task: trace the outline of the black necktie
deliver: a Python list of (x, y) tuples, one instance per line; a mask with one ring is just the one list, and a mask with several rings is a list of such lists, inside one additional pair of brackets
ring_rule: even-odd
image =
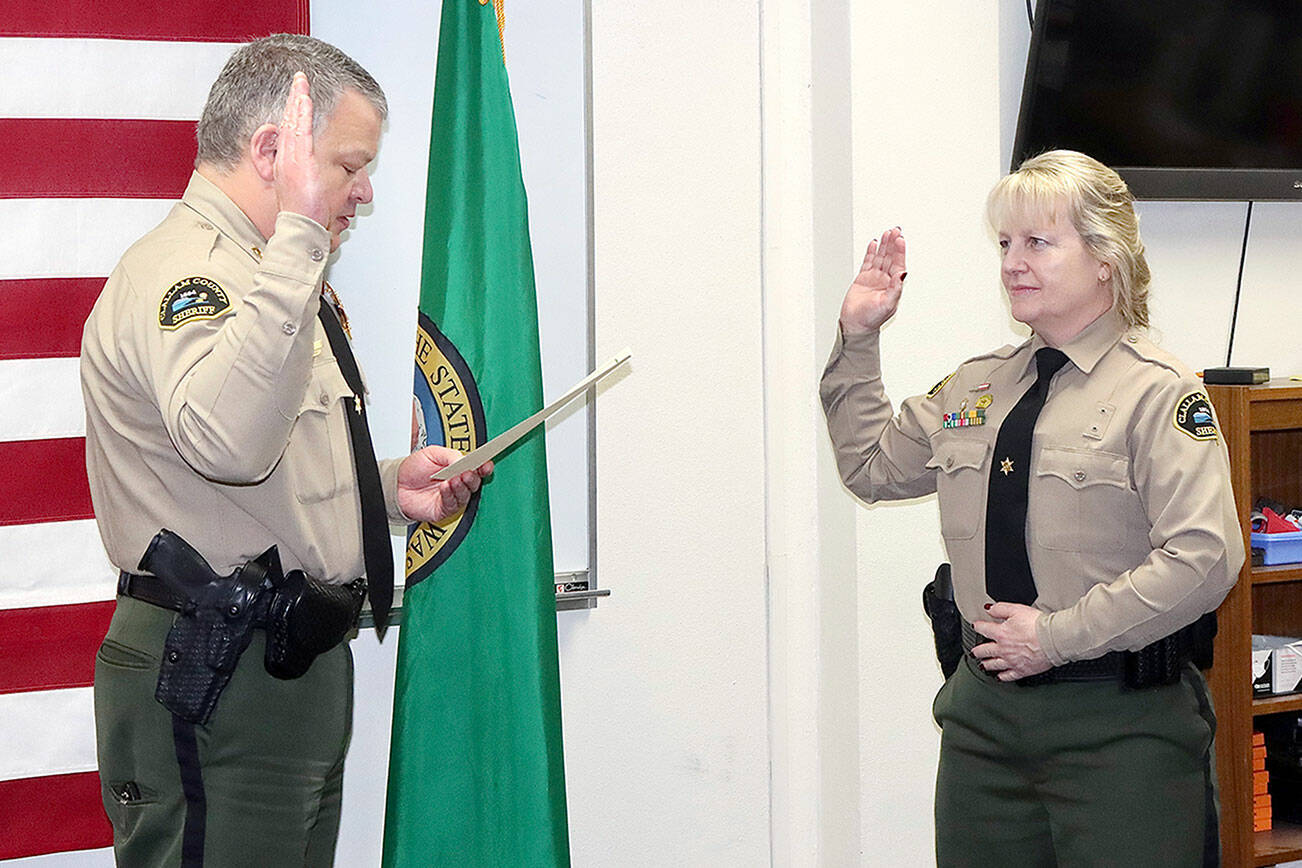
[(994, 600), (1032, 605), (1037, 593), (1029, 562), (1025, 538), (1032, 440), (1037, 418), (1044, 405), (1052, 377), (1069, 359), (1058, 349), (1046, 347), (1036, 351), (1037, 380), (1021, 398), (1005, 419), (998, 433), (989, 477), (986, 515), (985, 560), (987, 594)]
[(381, 639), (386, 631), (393, 595), (393, 558), (382, 486), (365, 412), (364, 389), (356, 362), (339, 320), (323, 295), (320, 304), (319, 317), (344, 378), (354, 395), (354, 400), (345, 404), (345, 408), (356, 471), (361, 508), (363, 551), (368, 590), (377, 633)]

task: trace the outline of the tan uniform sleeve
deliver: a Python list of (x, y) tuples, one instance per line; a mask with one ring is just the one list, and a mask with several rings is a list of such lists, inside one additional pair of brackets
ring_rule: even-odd
[(897, 417), (883, 387), (880, 368), (879, 332), (845, 336), (838, 331), (837, 339), (820, 383), (820, 395), (834, 449), (839, 473), (847, 488), (866, 501), (907, 498), (932, 493), (936, 490), (935, 471), (924, 467), (932, 454), (928, 433), (940, 426), (935, 402), (923, 397), (906, 399)]
[[(211, 480), (228, 483), (255, 483), (269, 475), (283, 454), (310, 380), (319, 292), (329, 244), (329, 232), (314, 221), (296, 214), (281, 213), (254, 277), (251, 289), (238, 301), (232, 298), (231, 313), (207, 322), (187, 323), (173, 330), (160, 329), (157, 319), (135, 318), (147, 332), (142, 345), (149, 347), (148, 373), (167, 431), (180, 455), (193, 469)], [(145, 297), (162, 295), (168, 287), (136, 287)], [(208, 276), (222, 284), (227, 276), (215, 272)]]
[(380, 459), (378, 464), (385, 501), (388, 520), (392, 525), (406, 525), (413, 521), (403, 513), (398, 503), (397, 486), (398, 469), (404, 459), (400, 458)]
[(1070, 608), (1042, 616), (1038, 625), (1041, 644), (1055, 666), (1070, 660), (1089, 659), (1111, 650), (1136, 650), (1179, 629), (1216, 608), (1235, 582), (1245, 556), (1230, 483), (1228, 458), (1223, 439), (1198, 440), (1174, 425), (1174, 410), (1183, 397), (1202, 390), (1200, 382), (1183, 377), (1153, 388), (1145, 405), (1147, 412), (1132, 423), (1130, 433), (1131, 477), (1149, 519), (1152, 551), (1142, 564), (1109, 583), (1096, 585)]

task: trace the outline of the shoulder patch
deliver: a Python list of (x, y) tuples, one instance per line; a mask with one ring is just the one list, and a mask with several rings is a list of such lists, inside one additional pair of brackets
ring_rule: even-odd
[(229, 298), (221, 286), (209, 278), (194, 276), (178, 281), (164, 294), (159, 307), (159, 324), (162, 329), (173, 330), (188, 322), (214, 319), (230, 307)]
[(1205, 394), (1199, 391), (1186, 394), (1177, 404), (1173, 416), (1174, 426), (1195, 440), (1215, 441), (1219, 435), (1211, 405)]
[(943, 388), (953, 377), (958, 372), (956, 371), (949, 374), (931, 388), (926, 394), (926, 398), (932, 398), (943, 389)]

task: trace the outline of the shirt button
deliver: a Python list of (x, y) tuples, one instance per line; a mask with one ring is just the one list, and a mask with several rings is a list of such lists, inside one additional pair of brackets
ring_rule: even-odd
[(324, 391), (319, 394), (319, 401), (322, 406), (328, 406), (330, 402), (329, 395)]
[(315, 262), (320, 262), (324, 257), (323, 251), (319, 248), (314, 247), (309, 251), (310, 258)]
[(213, 230), (214, 226), (208, 222), (202, 222), (199, 224), (201, 229), (206, 230)]
[(1082, 470), (1078, 470), (1074, 473), (1074, 477), (1077, 482), (1083, 482), (1086, 478), (1086, 473)]
[(1137, 343), (1138, 339), (1139, 339), (1137, 335), (1132, 334), (1127, 336), (1127, 341), (1131, 343)]
[(282, 330), (286, 335), (293, 336), (297, 331), (297, 325), (290, 321), (285, 321), (282, 326)]
[(946, 459), (945, 465), (947, 469), (952, 468), (954, 461), (952, 456)]

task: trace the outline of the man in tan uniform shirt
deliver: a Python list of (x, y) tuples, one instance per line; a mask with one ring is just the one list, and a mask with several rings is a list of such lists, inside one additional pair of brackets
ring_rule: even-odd
[[(350, 389), (318, 319), (327, 257), (372, 192), (366, 166), (375, 158), (386, 106), (381, 89), (363, 69), (337, 49), (307, 37), (279, 36), (253, 42), (236, 53), (215, 84), (199, 129), (199, 159), (184, 196), (165, 220), (124, 254), (85, 325), (81, 375), (87, 411), (87, 466), (97, 521), (111, 561), (131, 573), (162, 527), (180, 534), (222, 576), (275, 545), (285, 571), (300, 569), (319, 581), (342, 585), (364, 574), (357, 474), (345, 415), (364, 399)], [(263, 671), (262, 630), (257, 631), (209, 720), (185, 739), (173, 732), (180, 723), (152, 698), (165, 638), (176, 613), (123, 595), (97, 662), (95, 693), (101, 777), (119, 865), (330, 865), (338, 826), (340, 778), (351, 722), (352, 667), (346, 642), (319, 656), (301, 678), (279, 681)], [(491, 466), (438, 485), (429, 476), (458, 456), (453, 450), (429, 447), (407, 457), (379, 463), (386, 510), (392, 524), (441, 519), (463, 508)]]

